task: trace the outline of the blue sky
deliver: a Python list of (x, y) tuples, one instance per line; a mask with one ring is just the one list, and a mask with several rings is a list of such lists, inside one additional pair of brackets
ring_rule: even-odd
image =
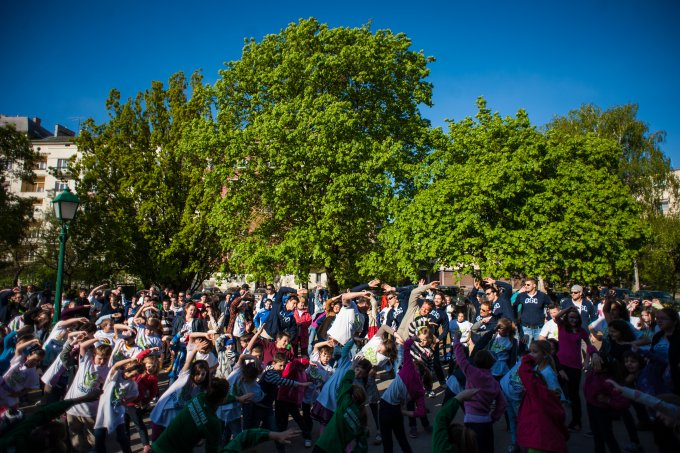
[(632, 102), (640, 104), (639, 117), (654, 130), (665, 130), (668, 136), (662, 148), (677, 169), (680, 165), (680, 89), (680, 1), (590, 0), (550, 1), (509, 0), (467, 1), (358, 1), (330, 2), (308, 1), (260, 1), (256, 2), (147, 0), (81, 1), (29, 1), (3, 4), (0, 27), (3, 32), (3, 68), (0, 72), (0, 113), (10, 115), (39, 116), (50, 130), (56, 122), (76, 130), (82, 117), (106, 121), (105, 101), (111, 88), (118, 88), (125, 98), (149, 87), (152, 80), (166, 81), (173, 72), (202, 69), (207, 82), (213, 83), (225, 61), (239, 59), (244, 38), (253, 37), (258, 40), (301, 18), (315, 17), (331, 26), (360, 26), (372, 20), (372, 28), (406, 33), (413, 40), (413, 49), (435, 57), (429, 80), (434, 84), (434, 107), (423, 112), (436, 125), (444, 125), (446, 117), (457, 120), (475, 113), (475, 98), (484, 95), (491, 109), (510, 116), (523, 107), (537, 126), (584, 103), (593, 103), (603, 108)]

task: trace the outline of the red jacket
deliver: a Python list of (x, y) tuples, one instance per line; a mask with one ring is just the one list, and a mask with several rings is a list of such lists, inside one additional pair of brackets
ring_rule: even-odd
[(517, 415), (517, 444), (523, 448), (559, 453), (568, 453), (567, 443), (568, 433), (565, 423), (565, 412), (560, 400), (546, 385), (534, 370), (535, 359), (528, 353), (523, 358), (518, 372), (525, 389), (525, 394)]
[(297, 324), (298, 330), (298, 337), (303, 344), (307, 343), (309, 335), (309, 328), (312, 322), (312, 317), (310, 313), (305, 309), (300, 315), (299, 312), (296, 308), (294, 311), (294, 317)]
[[(309, 364), (309, 360), (305, 358), (295, 359), (287, 363), (282, 375), (283, 378), (294, 380), (300, 382), (307, 382), (307, 375), (305, 371)], [(278, 390), (277, 400), (279, 400), (293, 403), (299, 406), (302, 404), (305, 390), (305, 387), (289, 386), (281, 386)]]

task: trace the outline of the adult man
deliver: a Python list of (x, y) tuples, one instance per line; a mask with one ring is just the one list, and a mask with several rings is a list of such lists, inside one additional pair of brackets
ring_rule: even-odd
[(37, 292), (34, 285), (27, 285), (26, 294), (23, 301), (22, 300), (22, 305), (28, 310), (34, 309), (40, 307), (44, 302), (44, 298), (42, 292)]
[(384, 323), (388, 326), (394, 329), (398, 329), (404, 315), (404, 311), (400, 305), (400, 303), (397, 292), (394, 290), (390, 290), (385, 294), (389, 308), (385, 317)]
[(524, 334), (529, 336), (529, 341), (527, 348), (531, 342), (539, 339), (540, 333), (546, 319), (546, 309), (550, 302), (549, 296), (537, 289), (537, 281), (532, 278), (526, 280), (523, 288), (517, 298), (516, 303), (519, 308), (518, 323), (522, 326)]
[(512, 294), (512, 286), (504, 282), (497, 281), (490, 277), (483, 279), (486, 283), (485, 294), (488, 302), (491, 304), (492, 308), (493, 316), (499, 319), (503, 317), (507, 318), (514, 322), (516, 321), (515, 315), (510, 298)]
[(471, 328), (473, 343), (476, 343), (481, 337), (483, 335), (494, 330), (497, 324), (498, 318), (494, 317), (492, 311), (492, 306), (490, 302), (485, 301), (480, 304), (479, 313), (475, 320), (475, 322)]
[(597, 310), (590, 300), (583, 298), (583, 287), (580, 285), (573, 285), (570, 290), (571, 298), (565, 298), (561, 301), (560, 306), (562, 310), (573, 306), (577, 308), (581, 316), (582, 322), (582, 327), (587, 330), (590, 324), (597, 319)]
[(444, 302), (444, 294), (440, 291), (434, 291), (434, 307), (429, 314), (430, 321), (430, 325), (433, 329), (439, 341), (433, 349), (434, 353), (434, 369), (440, 384), (445, 383), (444, 375), (440, 360), (440, 352), (443, 347), (444, 352), (446, 352), (446, 339), (449, 333), (449, 321)]

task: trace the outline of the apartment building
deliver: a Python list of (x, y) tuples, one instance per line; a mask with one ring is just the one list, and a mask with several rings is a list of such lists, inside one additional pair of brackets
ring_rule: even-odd
[[(0, 115), (0, 125), (12, 124), (19, 131), (27, 134), (31, 141), (33, 147), (39, 156), (34, 167), (35, 179), (31, 181), (22, 180), (18, 178), (11, 178), (7, 181), (9, 192), (21, 197), (34, 199), (34, 217), (37, 221), (43, 218), (45, 212), (52, 209), (52, 199), (67, 187), (74, 191), (76, 181), (67, 179), (64, 174), (72, 157), (77, 154), (77, 148), (74, 142), (75, 132), (61, 125), (57, 124), (52, 132), (43, 127), (39, 118), (32, 118), (20, 116), (10, 116)], [(55, 177), (58, 173), (61, 177)]]

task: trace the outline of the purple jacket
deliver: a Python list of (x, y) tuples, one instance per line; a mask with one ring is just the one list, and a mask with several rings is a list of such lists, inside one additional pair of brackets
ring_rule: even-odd
[[(486, 370), (478, 368), (469, 363), (464, 351), (464, 346), (459, 342), (455, 342), (454, 351), (456, 361), (466, 378), (466, 388), (474, 388), (479, 389), (478, 393), (470, 400), (465, 402), (464, 405), (466, 414), (480, 416), (490, 416), (494, 422), (500, 419), (506, 408), (507, 403), (498, 383), (492, 375), (490, 370)], [(492, 413), (492, 408), (495, 401), (495, 406)]]

